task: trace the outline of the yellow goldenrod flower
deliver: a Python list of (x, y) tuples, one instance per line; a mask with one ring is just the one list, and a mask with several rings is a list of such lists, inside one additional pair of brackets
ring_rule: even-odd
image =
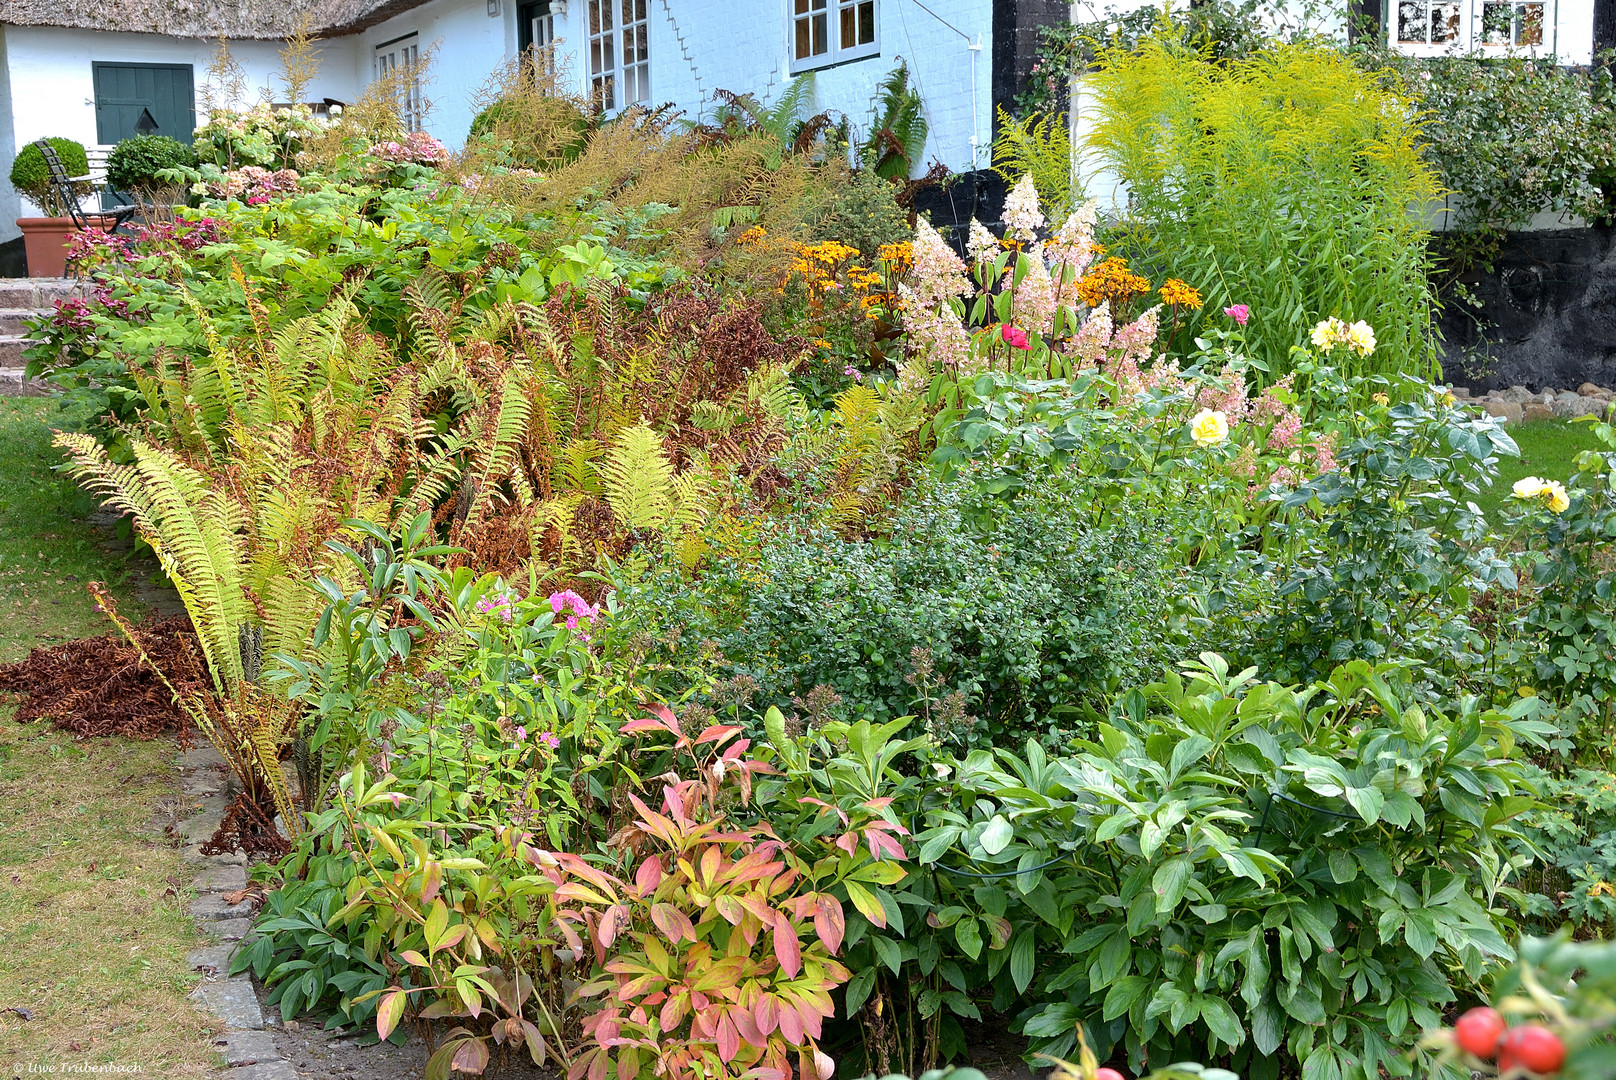
[(1203, 409), (1190, 420), (1190, 435), (1199, 446), (1208, 447), (1220, 444), (1228, 439), (1229, 427), (1225, 413), (1208, 409)]

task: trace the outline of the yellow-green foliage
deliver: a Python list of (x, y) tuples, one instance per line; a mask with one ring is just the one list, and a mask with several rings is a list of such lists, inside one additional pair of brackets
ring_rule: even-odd
[(1033, 115), (1019, 121), (1001, 107), (998, 111), (999, 134), (993, 145), (993, 169), (1012, 185), (1025, 176), (1031, 176), (1038, 191), (1046, 217), (1058, 225), (1075, 207), (1077, 194), (1074, 190), (1072, 142), (1063, 118)]
[[(1096, 122), (1087, 147), (1128, 186), (1129, 217), (1115, 247), (1157, 278), (1177, 276), (1200, 289), (1206, 301), (1200, 319), (1238, 302), (1252, 309), (1248, 340), (1276, 377), (1289, 368), (1291, 346), (1304, 344), (1313, 323), (1329, 315), (1372, 322), (1381, 346), (1364, 366), (1429, 371), (1435, 366), (1424, 228), (1418, 215), (1437, 193), (1438, 183), (1417, 149), (1418, 129), (1408, 101), (1371, 73), (1363, 72), (1337, 50), (1310, 43), (1274, 44), (1247, 58), (1216, 65), (1165, 31), (1132, 49), (1105, 51), (1090, 81)], [(1193, 333), (1199, 319), (1189, 318), (1182, 331)]]

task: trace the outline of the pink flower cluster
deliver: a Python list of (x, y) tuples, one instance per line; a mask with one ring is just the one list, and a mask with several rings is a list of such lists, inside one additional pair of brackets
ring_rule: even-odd
[(489, 615), (498, 615), (505, 623), (510, 624), (513, 620), (513, 599), (508, 595), (501, 594), (493, 597), (486, 597), (478, 601), (474, 608), (478, 614)]
[(248, 205), (261, 205), (270, 201), (273, 196), (298, 192), (300, 176), (294, 169), (269, 170), (252, 164), (241, 168), (224, 172), (222, 180), (209, 184), (209, 193), (218, 198), (240, 199)]
[(905, 375), (912, 379), (917, 376), (924, 377), (930, 363), (959, 369), (970, 355), (970, 339), (952, 302), (970, 289), (963, 262), (936, 230), (923, 220), (918, 222), (913, 248), (913, 263), (909, 281), (899, 287), (906, 311), (906, 327), (911, 343), (917, 348), (922, 364), (905, 366)]
[(1098, 249), (1093, 237), (1098, 215), (1098, 200), (1089, 200), (1072, 213), (1046, 246), (1046, 253), (1057, 269), (1070, 268), (1070, 279), (1074, 281), (1083, 274), (1092, 262)]
[[(94, 229), (73, 233), (69, 240), (67, 257), (70, 265), (86, 268), (108, 261), (129, 263), (141, 257), (166, 250), (191, 252), (225, 239), (223, 223), (215, 218), (202, 218), (195, 221), (183, 220), (131, 225), (114, 235)], [(99, 287), (96, 299), (126, 318), (127, 309), (122, 302), (107, 299), (105, 287)]]
[(581, 618), (594, 619), (598, 614), (598, 607), (591, 605), (575, 592), (569, 589), (550, 595), (548, 599), (553, 611), (558, 614), (566, 610), (565, 624), (568, 629), (577, 629)]
[(1044, 226), (1046, 219), (1040, 208), (1039, 195), (1030, 175), (1024, 175), (1006, 198), (1002, 220), (1008, 238), (1031, 244), (1036, 238), (1037, 232)]
[(393, 164), (417, 164), (425, 166), (438, 166), (447, 162), (449, 155), (445, 144), (423, 131), (410, 132), (402, 141), (390, 140), (374, 144), (368, 149), (369, 154)]
[(1234, 320), (1239, 326), (1246, 326), (1249, 318), (1249, 306), (1242, 304), (1237, 304), (1224, 308), (1224, 314)]
[(1216, 384), (1202, 388), (1196, 397), (1195, 404), (1196, 409), (1206, 409), (1223, 413), (1230, 427), (1237, 426), (1248, 418), (1251, 408), (1244, 376), (1238, 371), (1224, 373)]
[(1057, 288), (1046, 264), (1043, 245), (1037, 244), (1028, 252), (1030, 268), (1014, 291), (1012, 306), (1013, 315), (1017, 322), (1046, 334), (1051, 331), (1058, 304)]

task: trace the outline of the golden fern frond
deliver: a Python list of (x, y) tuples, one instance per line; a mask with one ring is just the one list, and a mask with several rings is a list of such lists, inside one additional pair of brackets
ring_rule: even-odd
[(574, 439), (562, 447), (556, 456), (551, 478), (552, 486), (559, 491), (569, 491), (587, 494), (599, 494), (603, 491), (601, 476), (593, 462), (602, 455), (603, 449), (595, 439)]
[(666, 526), (671, 512), (673, 470), (664, 452), (661, 437), (647, 425), (641, 423), (620, 431), (607, 457), (604, 470), (604, 483), (608, 504), (620, 522), (629, 530), (661, 529)]

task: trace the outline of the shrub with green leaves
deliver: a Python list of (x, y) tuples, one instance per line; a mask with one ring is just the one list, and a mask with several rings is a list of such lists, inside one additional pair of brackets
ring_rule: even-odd
[[(1254, 681), (1255, 671), (1232, 672), (1222, 658), (1205, 653), (1201, 661), (1127, 696), (1082, 754), (1052, 759), (1030, 741), (1024, 758), (1004, 750), (974, 752), (928, 794), (919, 854), (955, 897), (934, 914), (970, 957), (1002, 949), (995, 986), (1026, 1003), (1018, 1021), (1036, 1051), (1066, 1057), (1076, 1048), (1080, 1026), (1102, 1060), (1120, 1048), (1132, 1065), (1194, 1059), (1225, 1065), (1258, 1080), (1298, 1071), (1307, 1079), (1426, 1075), (1430, 1057), (1405, 1053), (1419, 1029), (1439, 1023), (1442, 1006), (1478, 983), (1494, 960), (1511, 958), (1508, 923), (1494, 899), (1511, 874), (1502, 841), (1515, 835), (1511, 820), (1535, 801), (1522, 789), (1516, 746), (1539, 739), (1547, 726), (1525, 718), (1527, 704), (1496, 712), (1467, 699), (1449, 713), (1416, 705), (1409, 679), (1394, 665), (1345, 664), (1326, 681), (1301, 688)], [(946, 867), (1007, 875), (995, 882), (952, 878)]]
[(1150, 521), (1122, 516), (1096, 528), (1085, 503), (1054, 478), (1032, 482), (1015, 504), (979, 495), (970, 479), (926, 486), (900, 509), (887, 539), (848, 540), (828, 531), (783, 529), (764, 542), (758, 563), (737, 563), (709, 573), (693, 587), (668, 582), (679, 613), (671, 620), (688, 646), (709, 637), (726, 657), (733, 672), (754, 681), (763, 702), (801, 713), (817, 690), (821, 701), (840, 698), (830, 714), (851, 719), (923, 715), (937, 732), (971, 741), (1070, 732), (1081, 716), (1169, 657), (1175, 580), (1169, 551)]
[(1103, 51), (1097, 71), (1088, 78), (1096, 121), (1087, 150), (1127, 186), (1128, 216), (1107, 239), (1113, 249), (1156, 277), (1178, 277), (1200, 287), (1205, 307), (1183, 319), (1178, 332), (1186, 342), (1225, 305), (1248, 305), (1251, 354), (1275, 378), (1290, 370), (1292, 346), (1303, 346), (1321, 317), (1373, 318), (1380, 346), (1347, 369), (1352, 374), (1383, 370), (1428, 375), (1437, 369), (1424, 224), (1409, 208), (1427, 206), (1438, 194), (1437, 178), (1420, 153), (1414, 106), (1339, 52), (1318, 44), (1275, 44), (1221, 65), (1213, 64), (1169, 30), (1128, 47)]
[(107, 158), (107, 180), (117, 189), (133, 192), (148, 192), (166, 185), (159, 175), (163, 170), (191, 168), (196, 165), (196, 156), (191, 147), (167, 136), (145, 134), (118, 142)]

